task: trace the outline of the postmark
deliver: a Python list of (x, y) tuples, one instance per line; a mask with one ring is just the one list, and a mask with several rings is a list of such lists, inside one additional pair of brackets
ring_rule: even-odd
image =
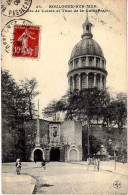
[(38, 26), (31, 26), (15, 25), (14, 28), (14, 32), (13, 47), (12, 56), (17, 57), (25, 57), (38, 58), (39, 48), (39, 39), (40, 27)]
[(119, 181), (115, 181), (113, 184), (114, 188), (118, 189), (121, 188), (121, 182)]
[(6, 24), (2, 30), (1, 36), (2, 48), (2, 53), (4, 52), (8, 53), (8, 54), (12, 52), (13, 39), (14, 27), (16, 25), (32, 25), (32, 22), (28, 20), (22, 19), (15, 19), (11, 20)]
[(30, 7), (32, 3), (32, 0), (2, 0), (1, 7), (1, 12), (4, 16), (13, 17), (18, 17), (23, 15), (27, 12)]

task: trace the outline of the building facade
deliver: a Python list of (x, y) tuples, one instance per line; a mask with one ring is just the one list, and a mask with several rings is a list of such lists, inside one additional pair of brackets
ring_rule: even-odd
[(52, 122), (41, 119), (33, 120), (32, 120), (25, 123), (25, 138), (26, 142), (25, 146), (26, 150), (26, 160), (29, 161), (41, 161), (43, 158), (47, 161), (81, 161), (82, 159), (82, 127), (80, 122), (76, 121), (72, 121), (56, 122), (52, 121)]
[[(76, 121), (67, 121), (59, 122), (51, 121), (51, 122), (39, 119), (27, 122), (25, 125), (26, 146), (26, 156), (27, 160), (36, 161), (41, 161), (43, 158), (47, 161), (80, 161), (83, 159), (82, 144), (82, 126), (80, 122)], [(91, 32), (92, 25), (89, 21), (87, 16), (85, 23), (83, 25), (83, 29), (82, 40), (78, 43), (77, 43), (72, 51), (71, 56), (69, 62), (69, 70), (68, 74), (69, 88), (72, 91), (77, 89), (80, 90), (91, 88), (96, 88), (99, 90), (105, 90), (106, 86), (106, 79), (107, 75), (106, 66), (106, 61), (104, 57), (103, 52), (101, 48), (97, 42), (92, 39), (93, 36)]]

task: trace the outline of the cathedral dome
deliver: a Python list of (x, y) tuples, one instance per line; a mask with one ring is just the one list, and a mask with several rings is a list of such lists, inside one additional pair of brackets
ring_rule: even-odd
[(75, 46), (72, 51), (69, 62), (68, 63), (69, 67), (68, 76), (69, 87), (70, 91), (87, 89), (96, 88), (99, 90), (105, 90), (106, 88), (106, 79), (107, 75), (106, 66), (106, 60), (104, 57), (103, 51), (98, 43), (92, 39), (93, 35), (91, 32), (92, 24), (89, 22), (88, 17), (88, 12), (87, 15), (86, 20), (82, 26), (83, 26), (83, 34), (81, 35), (82, 39)]
[(91, 38), (84, 38), (76, 44), (72, 51), (70, 59), (80, 56), (87, 55), (95, 55), (101, 57), (105, 58), (104, 57), (104, 55), (102, 50), (98, 43)]

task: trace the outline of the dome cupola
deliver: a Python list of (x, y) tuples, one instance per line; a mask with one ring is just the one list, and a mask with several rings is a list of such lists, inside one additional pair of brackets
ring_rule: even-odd
[(89, 21), (88, 19), (88, 15), (87, 14), (86, 20), (83, 25), (83, 33), (81, 37), (84, 38), (92, 38), (93, 36), (91, 32), (91, 29), (92, 25)]
[(88, 15), (87, 14), (86, 19), (86, 20), (83, 25), (83, 29), (82, 40), (79, 41), (72, 50), (69, 62), (69, 70), (68, 74), (69, 84), (69, 89), (72, 90), (77, 89), (81, 90), (87, 88), (96, 88), (99, 90), (105, 90), (106, 86), (106, 78), (107, 74), (106, 67), (106, 60), (105, 60), (103, 52), (100, 46), (97, 42), (92, 39), (93, 36), (91, 32), (92, 25), (89, 21), (88, 19)]

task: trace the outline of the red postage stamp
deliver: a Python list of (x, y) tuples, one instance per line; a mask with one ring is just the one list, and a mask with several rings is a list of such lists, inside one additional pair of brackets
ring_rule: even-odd
[(13, 51), (12, 55), (16, 57), (25, 57), (38, 58), (39, 52), (39, 39), (40, 27), (36, 26), (29, 26), (15, 25), (14, 28), (14, 36), (13, 47)]

